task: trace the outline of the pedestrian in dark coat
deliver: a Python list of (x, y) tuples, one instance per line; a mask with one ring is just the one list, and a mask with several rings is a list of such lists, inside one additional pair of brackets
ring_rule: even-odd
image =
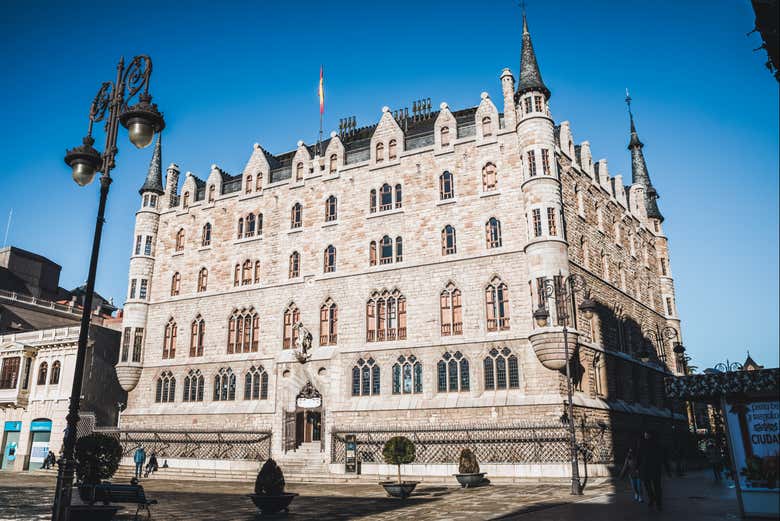
[(649, 507), (655, 506), (659, 511), (662, 510), (662, 476), (665, 455), (663, 450), (654, 435), (650, 431), (645, 431), (639, 445), (639, 452), (638, 457), (640, 477), (644, 487)]
[(626, 457), (623, 467), (620, 473), (620, 478), (627, 474), (629, 478), (634, 495), (633, 500), (639, 502), (643, 502), (641, 481), (640, 476), (638, 459), (634, 449), (629, 448)]

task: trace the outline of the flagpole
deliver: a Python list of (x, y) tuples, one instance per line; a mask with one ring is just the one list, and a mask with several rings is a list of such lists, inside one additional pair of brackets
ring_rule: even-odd
[(323, 154), (322, 148), (323, 128), (324, 99), (324, 67), (321, 65), (318, 93), (320, 104), (320, 124), (319, 129), (318, 148), (318, 152), (321, 158)]

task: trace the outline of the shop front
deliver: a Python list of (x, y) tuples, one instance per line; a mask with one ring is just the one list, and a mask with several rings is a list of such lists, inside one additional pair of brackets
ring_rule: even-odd
[(18, 447), (22, 424), (22, 421), (5, 421), (4, 426), (2, 440), (2, 459), (0, 462), (0, 470), (13, 470), (18, 453)]
[(36, 419), (31, 423), (30, 430), (30, 441), (28, 459), (28, 469), (33, 470), (40, 469), (43, 465), (46, 457), (49, 451), (49, 446), (51, 434), (52, 422), (48, 419)]

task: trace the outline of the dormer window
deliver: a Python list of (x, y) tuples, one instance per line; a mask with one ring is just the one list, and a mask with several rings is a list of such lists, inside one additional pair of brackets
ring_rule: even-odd
[(440, 133), (441, 147), (445, 147), (450, 145), (450, 135), (449, 128), (447, 127), (443, 127), (440, 129)]
[(257, 175), (256, 182), (256, 190), (258, 190), (259, 191), (262, 187), (263, 174), (262, 173), (258, 173)]
[(302, 162), (299, 162), (296, 167), (296, 171), (295, 178), (296, 181), (300, 181), (303, 180), (303, 172), (304, 166)]
[(375, 159), (377, 163), (382, 162), (384, 159), (384, 144), (380, 142), (376, 144), (375, 151)]
[(333, 154), (330, 156), (329, 173), (332, 175), (336, 173), (337, 171), (337, 165), (338, 161), (337, 154)]
[(492, 125), (491, 118), (487, 116), (482, 118), (482, 133), (483, 137), (488, 137), (492, 135)]
[(247, 175), (245, 185), (245, 193), (249, 194), (252, 190), (252, 183), (253, 179), (251, 174)]
[(388, 148), (388, 159), (392, 161), (396, 159), (397, 157), (397, 143), (395, 139), (393, 139), (389, 141)]
[(210, 185), (209, 188), (208, 202), (212, 204), (215, 200), (215, 185)]
[(183, 209), (187, 209), (189, 205), (189, 195), (190, 197), (189, 191), (185, 191), (183, 195), (182, 203)]

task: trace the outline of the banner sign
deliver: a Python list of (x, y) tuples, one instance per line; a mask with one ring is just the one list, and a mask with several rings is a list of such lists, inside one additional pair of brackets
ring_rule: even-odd
[(730, 436), (733, 444), (734, 461), (742, 490), (747, 491), (752, 489), (777, 490), (780, 486), (778, 482), (778, 465), (780, 458), (780, 401), (772, 400), (762, 401), (741, 401), (727, 402), (726, 410)]

